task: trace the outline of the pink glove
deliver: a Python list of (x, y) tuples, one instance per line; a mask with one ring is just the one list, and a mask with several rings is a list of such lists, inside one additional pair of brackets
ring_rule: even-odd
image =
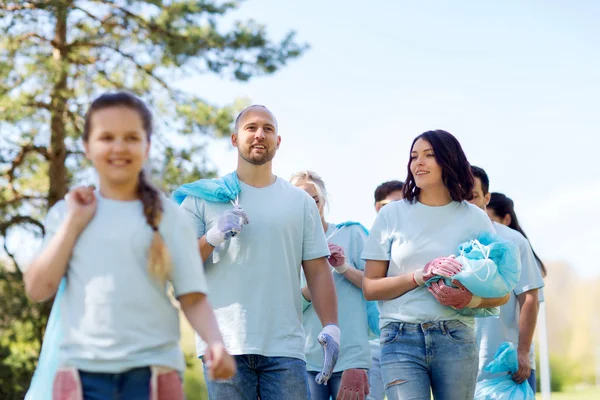
[(441, 278), (439, 281), (432, 283), (428, 289), (440, 304), (452, 307), (456, 309), (469, 308), (475, 308), (482, 302), (482, 298), (478, 296), (475, 296), (463, 286), (460, 282), (453, 280), (452, 283), (458, 287), (454, 288), (446, 285)]
[(440, 276), (449, 278), (461, 272), (462, 270), (462, 265), (455, 259), (451, 257), (438, 257), (426, 264), (424, 268), (415, 271), (413, 275), (413, 279), (418, 286), (423, 286), (427, 281), (435, 276)]
[(366, 370), (360, 369), (350, 369), (343, 372), (339, 390), (336, 400), (356, 400), (354, 399), (364, 400), (369, 393), (369, 384)]
[(330, 265), (335, 268), (338, 267), (342, 266), (345, 262), (345, 257), (343, 248), (337, 245), (330, 243), (328, 243), (329, 248), (331, 255), (330, 255), (328, 260)]

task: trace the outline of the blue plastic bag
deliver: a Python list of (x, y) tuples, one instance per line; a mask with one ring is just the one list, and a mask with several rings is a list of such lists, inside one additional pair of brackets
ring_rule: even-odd
[(372, 333), (378, 337), (381, 335), (381, 331), (379, 327), (380, 315), (378, 308), (377, 301), (366, 301), (367, 316), (368, 326)]
[(474, 400), (535, 400), (535, 395), (527, 380), (519, 384), (512, 379), (512, 375), (518, 370), (518, 364), (517, 351), (515, 345), (510, 342), (504, 342), (500, 346), (496, 353), (494, 359), (483, 369), (486, 372), (503, 374), (496, 378), (487, 379), (477, 383)]
[(223, 202), (221, 203), (231, 202), (236, 203), (239, 194), (241, 190), (238, 176), (235, 171), (218, 179), (203, 179), (190, 183), (182, 185), (173, 192), (172, 198), (180, 205), (188, 195), (198, 197), (210, 202)]
[[(440, 279), (444, 279), (445, 284), (452, 287), (456, 287), (451, 281), (456, 279), (475, 295), (485, 298), (496, 298), (503, 297), (514, 289), (520, 277), (521, 266), (518, 248), (515, 244), (489, 232), (483, 232), (478, 238), (461, 244), (457, 249), (459, 256), (455, 259), (462, 264), (462, 271), (458, 274), (451, 278), (435, 277), (426, 282), (427, 286)], [(495, 316), (499, 315), (499, 306), (490, 308), (464, 308), (456, 311), (460, 314), (479, 318)]]
[(462, 264), (463, 268), (461, 272), (453, 277), (466, 287), (472, 294), (485, 298), (497, 298), (502, 297), (511, 292), (519, 281), (521, 270), (521, 266), (518, 247), (513, 243), (488, 232), (484, 232), (477, 239), (461, 244), (458, 249), (459, 256), (455, 259)]
[(25, 400), (52, 400), (52, 389), (55, 375), (58, 368), (60, 344), (63, 336), (61, 321), (61, 304), (67, 280), (63, 278), (60, 283), (52, 308), (47, 325), (37, 366), (31, 381)]

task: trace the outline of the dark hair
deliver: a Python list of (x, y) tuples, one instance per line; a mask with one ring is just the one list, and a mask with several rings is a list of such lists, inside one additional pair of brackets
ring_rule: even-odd
[(471, 171), (474, 177), (474, 178), (478, 178), (480, 179), (483, 192), (484, 195), (488, 193), (489, 193), (489, 179), (487, 173), (482, 168), (475, 166), (471, 165)]
[[(162, 197), (158, 189), (150, 183), (143, 169), (139, 173), (137, 192), (143, 206), (143, 211), (147, 222), (154, 231), (153, 239), (150, 248), (148, 267), (150, 274), (163, 283), (170, 277), (172, 267), (170, 256), (165, 243), (158, 229), (163, 215), (163, 208)], [(104, 93), (92, 102), (86, 114), (85, 119), (83, 138), (85, 142), (89, 141), (91, 129), (91, 120), (94, 112), (111, 107), (124, 107), (136, 111), (140, 116), (149, 142), (153, 131), (153, 124), (151, 111), (142, 100), (127, 92)]]
[[(442, 130), (426, 131), (413, 140), (411, 147), (411, 153), (417, 140), (422, 139), (430, 143), (432, 147), (436, 161), (442, 169), (442, 176), (443, 182), (448, 190), (452, 200), (457, 201), (468, 200), (472, 198), (472, 193), (474, 185), (473, 176), (470, 169), (470, 165), (460, 144), (456, 138), (451, 134)], [(403, 197), (412, 203), (416, 202), (421, 190), (417, 187), (410, 167), (412, 162), (412, 155), (408, 163), (407, 169), (408, 173), (406, 182), (403, 188)]]
[[(514, 201), (502, 193), (492, 192), (491, 195), (490, 201), (487, 207), (493, 210), (493, 211), (498, 217), (503, 218), (508, 214), (511, 218), (511, 223), (507, 226), (521, 233), (526, 239), (527, 236), (521, 227), (514, 209)], [(537, 262), (544, 277), (547, 275), (547, 270), (544, 264), (535, 252), (531, 246), (532, 251)]]
[(377, 187), (374, 194), (375, 202), (376, 203), (383, 200), (390, 194), (396, 191), (402, 191), (404, 185), (403, 181), (393, 180), (392, 181), (388, 181), (381, 184)]

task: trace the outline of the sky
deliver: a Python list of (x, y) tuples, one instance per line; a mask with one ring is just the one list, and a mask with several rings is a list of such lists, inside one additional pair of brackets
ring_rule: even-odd
[[(446, 129), (459, 139), (470, 162), (488, 171), (491, 191), (503, 192), (514, 200), (519, 220), (537, 253), (546, 262), (568, 262), (581, 277), (600, 276), (600, 267), (593, 250), (600, 248), (600, 166), (600, 108), (597, 95), (600, 91), (600, 2), (594, 1), (419, 1), (306, 1), (247, 0), (220, 24), (225, 28), (237, 19), (253, 19), (265, 25), (272, 39), (281, 39), (289, 30), (297, 31), (297, 40), (310, 44), (310, 50), (275, 74), (244, 83), (209, 75), (191, 76), (174, 83), (180, 88), (189, 91), (216, 105), (227, 105), (239, 97), (269, 107), (278, 119), (282, 143), (274, 161), (274, 173), (285, 179), (298, 170), (309, 169), (321, 175), (327, 186), (329, 206), (327, 217), (328, 222), (358, 221), (370, 228), (375, 217), (373, 193), (378, 184), (391, 179), (405, 180), (411, 141), (422, 132), (433, 129)], [(211, 143), (207, 154), (222, 175), (235, 169), (237, 156), (228, 139)]]
[[(471, 163), (484, 168), (490, 177), (491, 190), (505, 193), (515, 201), (517, 214), (536, 252), (546, 261), (567, 261), (582, 277), (600, 276), (600, 269), (592, 250), (598, 248), (600, 236), (595, 228), (600, 222), (600, 181), (598, 161), (600, 114), (600, 52), (597, 41), (600, 36), (600, 1), (510, 1), (494, 2), (468, 1), (304, 1), (248, 0), (225, 21), (251, 18), (265, 25), (273, 40), (281, 38), (290, 30), (297, 30), (297, 39), (312, 46), (305, 54), (275, 74), (242, 83), (213, 76), (190, 76), (176, 84), (215, 104), (225, 105), (240, 97), (269, 107), (278, 119), (282, 143), (274, 161), (274, 173), (286, 179), (297, 170), (310, 169), (323, 176), (329, 195), (328, 222), (354, 220), (370, 227), (375, 217), (373, 191), (379, 183), (393, 179), (405, 180), (410, 143), (418, 134), (431, 129), (446, 129), (459, 139)], [(210, 145), (207, 153), (222, 175), (235, 169), (236, 154), (228, 139)]]

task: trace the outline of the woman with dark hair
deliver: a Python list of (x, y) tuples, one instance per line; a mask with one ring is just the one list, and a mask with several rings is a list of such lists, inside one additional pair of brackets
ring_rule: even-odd
[[(487, 206), (487, 213), (492, 220), (519, 232), (527, 239), (527, 236), (521, 227), (514, 209), (514, 201), (502, 193), (492, 192), (489, 204)], [(533, 254), (544, 278), (547, 274), (547, 270), (544, 264), (532, 248)]]
[(474, 318), (459, 312), (462, 308), (491, 308), (504, 304), (508, 298), (488, 299), (475, 296), (455, 280), (452, 286), (447, 286), (442, 279), (426, 288), (425, 283), (435, 276), (453, 277), (463, 268), (452, 256), (460, 244), (476, 238), (483, 232), (494, 233), (494, 229), (485, 212), (465, 201), (471, 198), (474, 182), (469, 163), (457, 139), (448, 132), (438, 130), (422, 133), (412, 143), (407, 178), (403, 189), (404, 199), (389, 204), (381, 210), (375, 221), (362, 255), (366, 262), (363, 292), (367, 300), (379, 300), (382, 353), (381, 357), (382, 375), (388, 399), (430, 399), (430, 390), (436, 399), (473, 399), (478, 368), (478, 351), (474, 330)]

